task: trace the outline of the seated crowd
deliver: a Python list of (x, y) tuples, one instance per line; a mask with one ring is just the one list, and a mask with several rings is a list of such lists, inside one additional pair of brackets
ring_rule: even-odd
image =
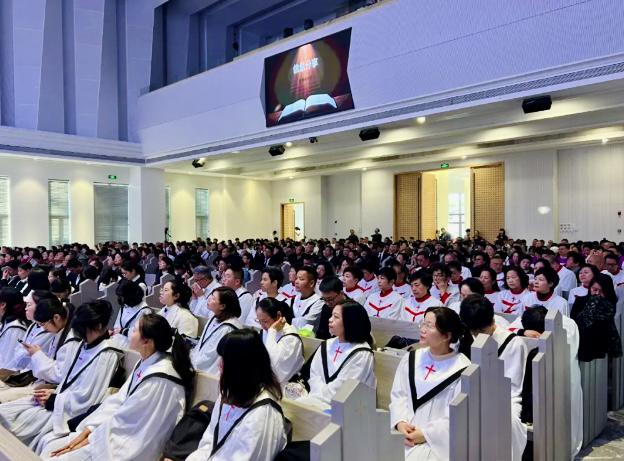
[[(375, 389), (374, 350), (388, 345), (376, 343), (370, 318), (412, 324), (420, 340), (394, 337), (388, 346), (407, 349), (396, 370), (390, 397), (391, 428), (403, 434), (407, 460), (443, 460), (449, 457), (449, 404), (459, 392), (459, 375), (470, 363), (470, 346), (478, 333), (494, 338), (511, 386), (512, 460), (521, 460), (527, 446), (527, 424), (531, 423), (530, 409), (526, 404), (527, 370), (533, 353), (522, 338), (540, 336), (548, 308), (562, 313), (571, 351), (572, 448), (577, 454), (582, 444), (582, 399), (578, 361), (622, 355), (620, 338), (614, 324), (615, 306), (624, 289), (624, 245), (611, 242), (528, 242), (508, 238), (503, 230), (492, 244), (479, 238), (431, 241), (360, 239), (353, 232), (345, 240), (291, 240), (204, 241), (146, 244), (106, 243), (94, 249), (80, 244), (49, 248), (0, 248), (0, 423), (44, 459), (77, 460), (105, 459), (112, 460), (239, 460), (306, 459), (297, 445), (288, 442), (288, 427), (279, 402), (285, 397), (320, 411), (331, 412), (331, 401), (345, 381), (352, 378)], [(202, 435), (181, 448), (174, 443), (193, 401), (195, 376), (198, 371), (219, 377), (220, 393)], [(114, 284), (120, 307), (116, 313), (110, 302), (100, 299), (73, 306), (68, 298), (89, 278), (101, 288)], [(146, 297), (163, 275), (170, 275), (160, 288), (159, 308), (147, 306)], [(316, 337), (323, 342), (306, 362), (302, 337)], [(123, 370), (123, 357), (129, 349), (141, 356), (133, 369)], [(245, 287), (252, 278), (260, 283), (255, 291)]]

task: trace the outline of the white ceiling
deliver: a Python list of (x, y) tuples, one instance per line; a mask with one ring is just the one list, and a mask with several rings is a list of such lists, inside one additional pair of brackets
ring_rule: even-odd
[(342, 172), (350, 170), (382, 168), (411, 164), (449, 161), (519, 151), (526, 151), (551, 147), (560, 148), (601, 142), (604, 138), (612, 142), (624, 141), (624, 80), (605, 83), (552, 93), (553, 104), (551, 110), (532, 114), (524, 114), (521, 108), (521, 100), (506, 101), (427, 117), (423, 125), (411, 119), (380, 126), (381, 136), (376, 141), (361, 142), (358, 136), (359, 130), (347, 131), (318, 138), (318, 143), (312, 144), (306, 139), (297, 141), (281, 157), (271, 157), (268, 153), (269, 146), (207, 157), (203, 168), (193, 168), (190, 160), (174, 162), (160, 166), (170, 172), (229, 175), (270, 180)]

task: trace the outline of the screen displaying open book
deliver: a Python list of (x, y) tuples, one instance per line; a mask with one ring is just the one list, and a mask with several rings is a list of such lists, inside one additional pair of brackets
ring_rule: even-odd
[(354, 105), (347, 71), (351, 33), (351, 28), (265, 59), (265, 93), (266, 127), (293, 122), (322, 115), (353, 109)]

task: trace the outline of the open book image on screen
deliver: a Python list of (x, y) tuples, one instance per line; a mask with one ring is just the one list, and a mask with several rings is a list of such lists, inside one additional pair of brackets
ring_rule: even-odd
[(306, 99), (300, 99), (291, 104), (287, 105), (282, 111), (278, 119), (278, 123), (285, 119), (293, 120), (303, 118), (308, 114), (312, 114), (317, 115), (317, 112), (323, 112), (335, 110), (338, 108), (335, 100), (327, 94), (314, 94), (316, 95), (311, 95)]

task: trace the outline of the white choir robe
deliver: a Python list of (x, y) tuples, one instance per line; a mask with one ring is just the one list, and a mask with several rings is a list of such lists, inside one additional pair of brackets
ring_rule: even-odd
[(356, 302), (363, 306), (365, 305), (367, 299), (367, 295), (362, 286), (356, 285), (353, 289), (349, 290), (345, 287), (343, 290), (344, 294), (351, 299)]
[(536, 305), (540, 305), (545, 307), (548, 309), (554, 309), (559, 311), (565, 316), (570, 316), (570, 308), (567, 301), (563, 297), (559, 296), (554, 293), (547, 299), (543, 301), (539, 300), (536, 292), (531, 292), (525, 298), (523, 311), (527, 309)]
[(212, 315), (212, 311), (209, 310), (208, 305), (208, 298), (213, 291), (217, 288), (221, 286), (215, 279), (204, 289), (204, 294), (196, 298), (191, 299), (189, 306), (190, 310), (195, 316), (200, 317), (210, 318)]
[[(562, 325), (566, 331), (566, 337), (570, 350), (570, 386), (571, 408), (571, 438), (572, 458), (581, 450), (583, 438), (583, 397), (581, 383), (581, 376), (578, 358), (579, 338), (579, 331), (576, 322), (568, 316), (562, 316)], [(510, 326), (509, 330), (514, 331), (523, 328), (521, 317), (518, 317)]]
[(401, 310), (400, 320), (415, 323), (419, 326), (421, 324), (428, 308), (442, 306), (440, 300), (428, 294), (421, 298), (416, 298), (412, 296), (407, 300), (405, 301)]
[[(522, 338), (516, 337), (510, 341), (500, 356), (504, 363), (504, 375), (511, 380), (511, 411), (512, 461), (521, 461), (527, 440), (527, 428), (525, 424), (521, 422), (520, 417), (522, 406), (522, 389), (528, 353), (528, 347)], [(507, 330), (497, 326), (494, 331), (492, 337), (500, 347), (511, 333)]]
[(569, 311), (571, 312), (572, 308), (577, 297), (582, 297), (587, 295), (589, 290), (582, 285), (579, 286), (571, 290), (568, 297), (568, 301)]
[(235, 292), (239, 300), (241, 311), (241, 315), (239, 318), (242, 323), (246, 322), (250, 315), (255, 315), (255, 303), (253, 295), (247, 290), (243, 287), (239, 287)]
[(517, 315), (521, 315), (526, 304), (526, 299), (531, 292), (526, 288), (519, 293), (514, 293), (510, 290), (505, 290), (501, 291), (494, 307), (494, 312)]
[(572, 271), (563, 266), (562, 265), (557, 273), (559, 277), (559, 283), (556, 288), (561, 291), (556, 294), (562, 295), (560, 294), (564, 293), (568, 294), (572, 289), (577, 287), (578, 283), (577, 282), (576, 274)]
[[(180, 377), (173, 367), (171, 360), (164, 354), (156, 352), (138, 365), (118, 392), (106, 398), (98, 409), (82, 421), (78, 426), (76, 432), (50, 443), (43, 449), (42, 456), (43, 460), (76, 461), (87, 461), (99, 459), (121, 461), (159, 461), (162, 451), (175, 426), (185, 412), (185, 390), (179, 382)], [(60, 457), (51, 458), (49, 453), (67, 445), (70, 441), (87, 428), (91, 431), (88, 445)], [(168, 376), (149, 377), (157, 373)]]
[(400, 285), (395, 284), (394, 286), (393, 284), (393, 290), (395, 291), (401, 295), (403, 299), (407, 299), (411, 297), (412, 296), (411, 285), (407, 283), (404, 283)]
[(214, 316), (205, 326), (203, 332), (194, 348), (191, 351), (190, 358), (196, 370), (218, 376), (220, 375), (219, 360), (219, 356), (217, 352), (217, 347), (220, 341), (225, 335), (234, 330), (244, 328), (238, 318), (234, 317), (221, 322)]
[(176, 304), (173, 305), (168, 307), (163, 307), (158, 313), (166, 318), (172, 328), (176, 328), (179, 333), (193, 338), (197, 337), (198, 331), (198, 319), (191, 313), (189, 309), (183, 308)]
[(462, 266), (461, 269), (461, 274), (462, 280), (465, 280), (472, 277), (472, 273), (470, 269), (468, 267)]
[[(71, 362), (75, 364), (63, 378), (55, 391), (56, 395), (53, 411), (48, 411), (43, 407), (34, 405), (31, 397), (26, 397), (4, 404), (0, 404), (0, 423), (39, 454), (44, 446), (52, 440), (69, 434), (68, 420), (86, 412), (90, 407), (99, 403), (105, 398), (110, 382), (119, 362), (119, 354), (114, 350), (102, 350), (112, 346), (112, 342), (107, 339), (88, 349), (82, 345), (78, 350), (78, 360), (71, 356)], [(66, 389), (61, 390), (64, 384), (68, 380), (72, 381)]]
[[(310, 390), (308, 395), (302, 397), (298, 400), (304, 403), (313, 405), (324, 411), (331, 409), (331, 401), (336, 393), (347, 379), (354, 379), (367, 385), (372, 388), (376, 388), (377, 382), (374, 372), (374, 362), (372, 353), (360, 351), (348, 360), (334, 379), (327, 381), (324, 376), (322, 355), (320, 348), (315, 352), (311, 365), (309, 382)], [(364, 348), (371, 350), (370, 346), (366, 343), (341, 343), (335, 337), (326, 341), (321, 347), (327, 347), (327, 364), (328, 372), (331, 378), (355, 349)]]
[(272, 328), (262, 331), (262, 338), (270, 357), (272, 369), (281, 385), (285, 386), (291, 377), (298, 373), (305, 361), (303, 354), (303, 344), (297, 332), (296, 328), (290, 325), (286, 324), (280, 332)]
[(501, 273), (497, 273), (496, 280), (500, 290), (504, 290), (505, 282), (505, 273), (503, 272), (499, 272)]
[(374, 292), (368, 296), (367, 300), (364, 306), (366, 309), (370, 317), (397, 319), (399, 319), (401, 315), (401, 310), (405, 301), (400, 294), (392, 290), (384, 295), (382, 292)]
[(613, 280), (615, 290), (616, 289), (621, 286), (624, 286), (624, 271), (620, 270), (619, 270), (617, 274), (613, 275), (608, 271), (605, 270), (601, 272), (607, 275), (609, 275)]
[(152, 312), (152, 309), (143, 300), (143, 302), (135, 306), (124, 305), (119, 311), (114, 324), (114, 329), (119, 329), (121, 333), (114, 334), (112, 340), (119, 346), (127, 350), (129, 341), (128, 337), (133, 326), (138, 324), (138, 322), (142, 316)]
[[(211, 457), (215, 427), (219, 422), (218, 444), (247, 409), (225, 404), (220, 413), (221, 400), (219, 396), (212, 413), (210, 422), (199, 444), (198, 449), (187, 457), (186, 461), (246, 461), (272, 461), (279, 452), (286, 447), (286, 437), (283, 417), (277, 410), (270, 405), (263, 405), (252, 410), (237, 424), (219, 450)], [(255, 402), (271, 397), (269, 393), (264, 391), (256, 398)]]
[(286, 302), (288, 302), (293, 299), (294, 299), (297, 294), (297, 292), (293, 284), (292, 283), (288, 283), (279, 289), (279, 293), (286, 297)]
[[(398, 365), (394, 378), (391, 394), (391, 402), (389, 406), (392, 429), (400, 422), (406, 422), (422, 431), (426, 442), (412, 447), (405, 447), (405, 460), (410, 461), (441, 461), (449, 459), (450, 453), (449, 404), (461, 391), (460, 378), (450, 384), (436, 396), (417, 409), (414, 414), (409, 379), (409, 354), (405, 354)], [(454, 373), (470, 365), (470, 360), (461, 353), (453, 352), (441, 357), (432, 356), (428, 347), (416, 350), (415, 355), (415, 381), (417, 396), (421, 397)]]
[(459, 289), (458, 285), (453, 284), (449, 284), (447, 288), (444, 293), (440, 292), (439, 288), (434, 285), (430, 288), (430, 293), (434, 298), (438, 298), (442, 306), (448, 307), (454, 303), (460, 301), (460, 296)]
[[(247, 326), (255, 327), (256, 328), (261, 328), (257, 320), (256, 310), (259, 302), (268, 297), (267, 293), (259, 289), (254, 295), (254, 307), (250, 310), (248, 315), (246, 319), (242, 323)], [(276, 300), (284, 302), (290, 305), (290, 299), (286, 297), (283, 293), (279, 292), (275, 297)]]
[(14, 347), (19, 344), (18, 340), (23, 339), (26, 333), (27, 325), (19, 320), (13, 320), (3, 324), (0, 333), (0, 368), (8, 369), (14, 360)]
[(362, 288), (368, 298), (371, 294), (372, 294), (380, 291), (378, 282), (375, 276), (372, 279), (367, 281), (363, 278), (359, 281), (358, 285)]
[(81, 345), (81, 340), (74, 335), (73, 330), (70, 330), (62, 344), (58, 344), (61, 338), (62, 332), (58, 332), (55, 336), (46, 353), (41, 350), (36, 352), (31, 358), (31, 364), (33, 375), (40, 380), (48, 383), (57, 384), (60, 382), (68, 371), (73, 359)]
[(313, 330), (316, 331), (319, 322), (322, 309), (324, 302), (318, 294), (314, 293), (303, 300), (300, 293), (298, 293), (291, 301), (291, 306), (293, 310), (294, 316), (292, 323), (298, 330), (308, 325), (312, 326)]
[(491, 292), (485, 292), (485, 297), (493, 304), (491, 305), (496, 305), (500, 296), (500, 292), (498, 291), (493, 291)]

